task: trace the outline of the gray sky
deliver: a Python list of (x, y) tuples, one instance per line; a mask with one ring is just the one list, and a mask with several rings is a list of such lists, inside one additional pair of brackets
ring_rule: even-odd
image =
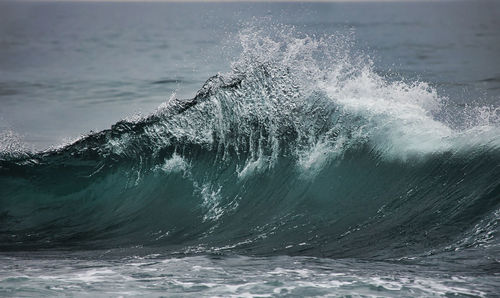
[(435, 0), (19, 0), (19, 1), (42, 2), (46, 1), (69, 2), (410, 2), (437, 1)]

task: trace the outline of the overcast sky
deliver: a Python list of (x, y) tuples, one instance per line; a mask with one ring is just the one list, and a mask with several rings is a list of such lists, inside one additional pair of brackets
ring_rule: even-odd
[(19, 1), (42, 2), (50, 1), (67, 2), (65, 1), (72, 2), (76, 1), (87, 2), (405, 2), (438, 1), (453, 1), (451, 0), (17, 0)]

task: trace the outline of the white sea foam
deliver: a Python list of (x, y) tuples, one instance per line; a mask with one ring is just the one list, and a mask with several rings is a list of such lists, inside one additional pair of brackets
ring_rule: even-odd
[(186, 173), (190, 168), (190, 164), (180, 155), (175, 152), (174, 152), (170, 158), (169, 159), (165, 159), (164, 163), (159, 167), (160, 170), (166, 173)]

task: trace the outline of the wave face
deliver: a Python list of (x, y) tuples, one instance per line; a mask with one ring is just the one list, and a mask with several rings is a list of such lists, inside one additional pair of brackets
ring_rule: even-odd
[[(109, 248), (138, 246), (157, 247), (173, 253), (230, 251), (238, 254), (267, 255), (282, 254), (339, 257), (373, 257), (402, 256), (438, 250), (490, 245), (497, 231), (500, 197), (500, 135), (493, 108), (476, 109), (475, 113), (450, 109), (453, 104), (425, 83), (388, 80), (375, 72), (368, 58), (353, 53), (351, 38), (343, 36), (315, 38), (288, 31), (271, 36), (250, 28), (240, 34), (242, 53), (229, 74), (219, 74), (209, 79), (192, 100), (171, 99), (150, 116), (139, 120), (117, 122), (111, 129), (91, 134), (61, 148), (35, 153), (11, 149), (3, 151), (0, 160), (0, 250), (26, 250), (47, 248)], [(470, 124), (459, 129), (447, 119), (468, 119)]]

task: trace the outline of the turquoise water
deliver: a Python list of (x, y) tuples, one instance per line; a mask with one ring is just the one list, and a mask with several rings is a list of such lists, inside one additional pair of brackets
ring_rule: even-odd
[(500, 36), (497, 31), (499, 6), (493, 2), (393, 3), (270, 4), (6, 3), (3, 12), (0, 84), (2, 128), (0, 154), (0, 294), (10, 296), (70, 295), (129, 296), (495, 296), (499, 287), (498, 240), (500, 153), (497, 65)]

